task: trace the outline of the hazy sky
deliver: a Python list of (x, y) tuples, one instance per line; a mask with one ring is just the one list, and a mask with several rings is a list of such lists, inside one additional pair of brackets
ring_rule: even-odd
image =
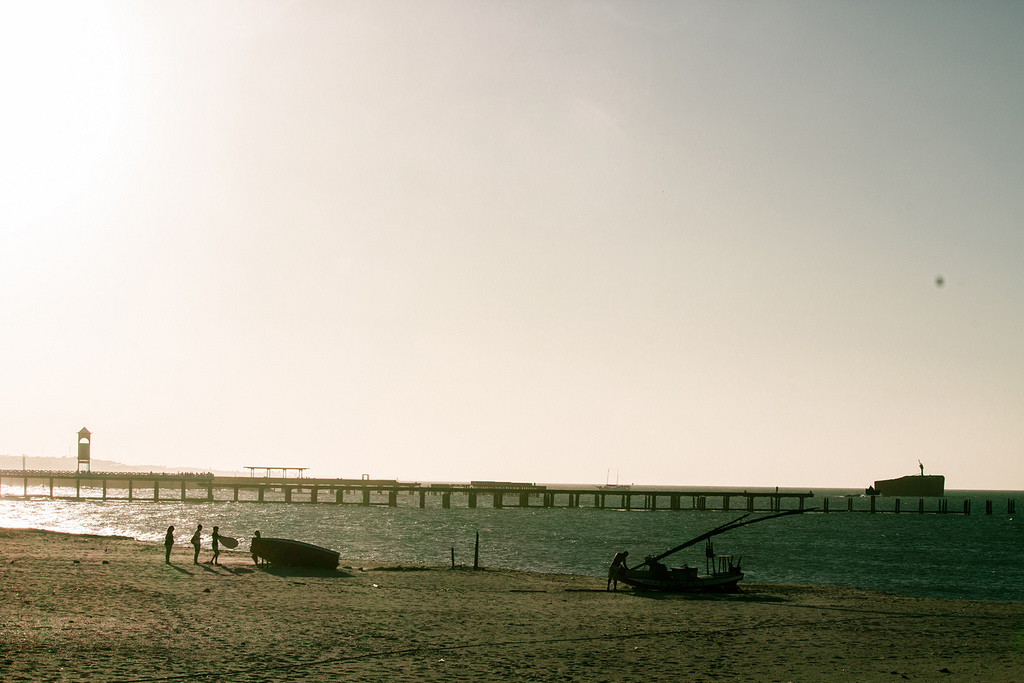
[(249, 466), (309, 466), (311, 476), (603, 483), (607, 476), (636, 484), (852, 487), (919, 471), (946, 474), (948, 488), (1024, 489), (1024, 6), (1015, 2), (567, 2), (509, 0), (449, 2), (11, 2), (0, 15), (0, 454), (68, 456), (80, 427), (94, 431), (93, 457), (130, 463), (233, 469)]

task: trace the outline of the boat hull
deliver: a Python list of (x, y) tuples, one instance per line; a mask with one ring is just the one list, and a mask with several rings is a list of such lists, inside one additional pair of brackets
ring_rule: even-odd
[(290, 539), (270, 538), (254, 538), (251, 542), (250, 551), (256, 556), (263, 559), (272, 564), (294, 567), (307, 567), (332, 570), (337, 568), (339, 561), (339, 556), (338, 552), (307, 543)]
[(735, 592), (739, 590), (738, 583), (745, 577), (738, 567), (725, 572), (718, 572), (711, 574), (698, 575), (695, 568), (679, 568), (667, 569), (663, 572), (653, 572), (646, 568), (622, 570), (618, 573), (617, 580), (631, 586), (636, 590), (674, 592)]

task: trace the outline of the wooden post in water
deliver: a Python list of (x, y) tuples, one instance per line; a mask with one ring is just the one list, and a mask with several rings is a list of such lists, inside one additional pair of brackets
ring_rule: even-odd
[(876, 510), (876, 496), (870, 496), (870, 512), (875, 514)]
[(924, 512), (924, 499), (920, 497), (919, 502), (919, 514), (923, 514)]
[(853, 508), (853, 498), (847, 498), (847, 510), (848, 512), (852, 512)]
[(425, 497), (426, 491), (422, 489), (419, 492), (419, 506), (421, 509), (425, 508)]
[(476, 492), (468, 492), (468, 509), (475, 509), (477, 506), (477, 496)]
[(455, 559), (454, 546), (452, 546), (451, 549), (451, 568), (455, 570)]
[(475, 547), (474, 558), (474, 570), (479, 570), (479, 533), (477, 530), (476, 535)]
[(449, 509), (451, 502), (451, 492), (444, 492), (442, 495), (442, 509)]
[(986, 515), (991, 515), (992, 513), (992, 501), (990, 500), (986, 500)]

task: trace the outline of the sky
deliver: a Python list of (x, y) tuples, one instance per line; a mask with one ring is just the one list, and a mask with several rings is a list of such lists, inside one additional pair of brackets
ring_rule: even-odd
[(1024, 489), (1024, 4), (941, 1), (579, 2), (476, 0), (449, 2), (122, 1), (41, 2), (0, 5), (0, 439), (0, 455), (71, 456), (81, 427), (93, 432), (92, 457), (128, 463), (235, 470), (249, 466), (308, 467), (307, 476), (439, 481), (499, 480), (556, 483), (859, 488), (881, 479), (924, 472), (945, 475), (947, 489)]

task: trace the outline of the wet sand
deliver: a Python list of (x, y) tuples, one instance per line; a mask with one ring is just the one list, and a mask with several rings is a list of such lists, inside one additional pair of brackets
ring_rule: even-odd
[(742, 593), (712, 596), (635, 594), (631, 591), (606, 592), (604, 579), (492, 569), (380, 566), (344, 559), (338, 572), (255, 567), (245, 552), (222, 552), (222, 566), (193, 565), (191, 547), (179, 542), (167, 566), (162, 547), (128, 539), (0, 529), (0, 681), (161, 681), (184, 680), (266, 681), (721, 681), (1024, 681), (1024, 603), (919, 599), (843, 587), (744, 584)]

